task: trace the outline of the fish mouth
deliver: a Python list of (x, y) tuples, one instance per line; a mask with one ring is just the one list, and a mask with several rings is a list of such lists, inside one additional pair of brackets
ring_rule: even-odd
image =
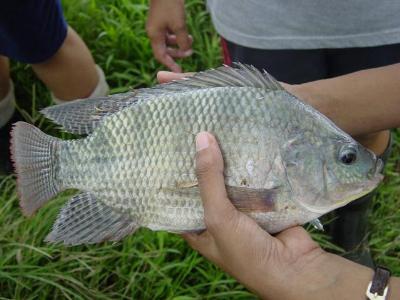
[[(336, 202), (334, 209), (344, 206), (351, 202), (364, 196), (372, 192), (377, 186), (380, 181), (381, 180), (374, 180), (372, 185), (370, 186), (371, 187), (360, 192), (356, 193), (341, 201)], [(381, 174), (382, 178), (384, 177)]]
[(346, 198), (340, 198), (340, 200), (335, 201), (333, 205), (327, 206), (318, 206), (308, 205), (303, 203), (299, 203), (302, 207), (313, 213), (324, 214), (346, 205), (353, 201), (358, 199), (373, 191), (376, 188), (383, 178), (383, 175), (379, 173), (381, 172), (377, 172), (372, 179), (368, 181), (365, 185), (360, 186), (357, 192), (351, 195)]

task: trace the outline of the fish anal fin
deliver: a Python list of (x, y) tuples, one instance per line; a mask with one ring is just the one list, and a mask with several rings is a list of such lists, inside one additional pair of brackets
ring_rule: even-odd
[(66, 245), (74, 245), (99, 243), (105, 241), (118, 241), (127, 235), (135, 231), (140, 226), (130, 216), (117, 212), (110, 207), (97, 200), (95, 196), (87, 192), (76, 195), (70, 199), (61, 210), (50, 234), (46, 237), (46, 241), (54, 243), (62, 242)]

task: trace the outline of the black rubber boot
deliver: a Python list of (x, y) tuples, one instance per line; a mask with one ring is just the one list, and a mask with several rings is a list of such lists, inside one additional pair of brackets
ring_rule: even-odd
[(4, 126), (0, 128), (0, 176), (8, 175), (12, 173), (13, 172), (13, 168), (11, 160), (10, 149), (10, 133), (12, 128), (12, 124), (23, 119), (19, 112), (18, 113), (16, 109), (11, 119)]
[[(353, 261), (372, 268), (375, 267), (370, 251), (368, 243), (368, 214), (375, 192), (372, 192), (335, 211), (335, 220), (328, 226), (328, 230), (331, 234), (334, 243), (345, 250), (346, 252), (343, 256)], [(387, 148), (383, 154), (379, 156), (385, 164), (391, 152), (392, 136), (390, 136), (390, 140)]]

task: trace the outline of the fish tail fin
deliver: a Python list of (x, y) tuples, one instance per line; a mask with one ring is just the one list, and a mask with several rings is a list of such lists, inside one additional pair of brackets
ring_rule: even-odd
[(11, 156), (17, 176), (17, 186), (21, 209), (24, 215), (30, 216), (53, 197), (61, 190), (59, 182), (57, 178), (57, 154), (61, 140), (47, 135), (34, 126), (24, 122), (15, 123), (11, 132)]

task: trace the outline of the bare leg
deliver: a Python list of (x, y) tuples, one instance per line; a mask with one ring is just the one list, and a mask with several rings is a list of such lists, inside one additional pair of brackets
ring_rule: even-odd
[(72, 100), (78, 98), (85, 98), (89, 96), (95, 88), (99, 80), (94, 61), (92, 56), (89, 50), (83, 41), (73, 29), (69, 27), (66, 39), (56, 54), (46, 61), (42, 63), (32, 65), (33, 69), (37, 75), (53, 93), (58, 99), (67, 100)]
[(5, 98), (9, 90), (10, 86), (9, 87), (10, 79), (9, 66), (9, 62), (8, 58), (0, 55), (0, 101)]

